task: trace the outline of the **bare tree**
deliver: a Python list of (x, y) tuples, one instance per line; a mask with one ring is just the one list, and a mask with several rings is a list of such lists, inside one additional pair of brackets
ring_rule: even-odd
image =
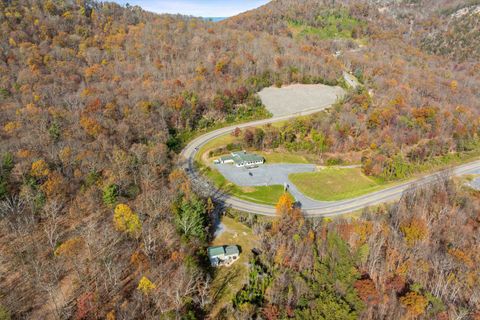
[(60, 235), (59, 234), (60, 215), (63, 205), (55, 200), (50, 200), (45, 206), (43, 210), (43, 219), (44, 217), (43, 228), (44, 232), (47, 237), (48, 243), (53, 251), (54, 250)]

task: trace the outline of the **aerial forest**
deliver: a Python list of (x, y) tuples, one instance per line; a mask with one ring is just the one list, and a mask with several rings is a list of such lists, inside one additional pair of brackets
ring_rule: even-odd
[[(271, 117), (256, 94), (265, 87), (293, 84), (319, 84), (343, 86), (348, 94), (328, 111), (276, 126), (239, 130), (243, 148), (310, 153), (318, 164), (359, 163), (364, 174), (387, 181), (409, 177), (427, 164), (445, 163), (480, 154), (480, 105), (479, 16), (475, 9), (459, 11), (480, 5), (478, 1), (277, 0), (259, 8), (219, 22), (178, 15), (155, 14), (134, 6), (90, 0), (1, 0), (0, 4), (0, 319), (208, 319), (215, 299), (211, 292), (212, 270), (206, 254), (222, 204), (199, 192), (180, 165), (180, 151), (194, 138), (219, 127)], [(275, 217), (269, 220), (242, 213), (226, 212), (251, 228), (260, 239), (258, 254), (248, 265), (248, 280), (220, 314), (224, 319), (480, 319), (480, 193), (466, 188), (445, 174), (431, 186), (409, 190), (397, 202), (363, 210), (357, 217), (307, 219), (288, 199), (280, 199)], [(349, 89), (342, 76), (346, 69), (362, 83), (358, 89)]]

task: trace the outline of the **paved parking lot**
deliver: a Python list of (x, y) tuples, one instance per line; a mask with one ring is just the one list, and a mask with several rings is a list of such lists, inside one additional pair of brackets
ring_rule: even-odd
[(307, 164), (268, 164), (260, 165), (258, 168), (248, 169), (244, 167), (237, 167), (231, 164), (220, 164), (215, 166), (228, 180), (239, 186), (259, 186), (278, 185), (282, 185), (289, 182), (288, 175), (293, 173), (310, 172), (315, 172), (315, 165)]
[(248, 169), (244, 167), (239, 168), (231, 164), (220, 164), (215, 166), (226, 179), (235, 184), (244, 187), (255, 186), (283, 185), (286, 183), (289, 187), (289, 191), (302, 206), (310, 206), (321, 203), (321, 202), (311, 199), (303, 195), (287, 177), (292, 173), (313, 172), (316, 170), (316, 166), (312, 164), (268, 164), (260, 165), (258, 168)]

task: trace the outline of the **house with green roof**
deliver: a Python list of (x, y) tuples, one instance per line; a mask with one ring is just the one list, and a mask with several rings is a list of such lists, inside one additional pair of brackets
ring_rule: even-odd
[(210, 262), (213, 267), (224, 266), (228, 266), (235, 262), (239, 257), (240, 252), (238, 246), (234, 245), (230, 245), (228, 246), (215, 246), (207, 248), (208, 255)]
[(238, 152), (233, 152), (229, 155), (220, 157), (215, 163), (220, 164), (226, 164), (230, 163), (234, 164), (238, 167), (245, 167), (258, 165), (264, 163), (265, 159), (259, 155), (248, 153), (245, 151), (240, 151)]

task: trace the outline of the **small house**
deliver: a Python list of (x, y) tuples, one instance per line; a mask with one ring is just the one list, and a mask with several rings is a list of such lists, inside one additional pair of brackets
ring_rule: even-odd
[(210, 262), (213, 267), (224, 266), (229, 266), (238, 259), (240, 254), (238, 246), (234, 245), (227, 246), (219, 246), (209, 247), (207, 251), (208, 251), (208, 255)]

